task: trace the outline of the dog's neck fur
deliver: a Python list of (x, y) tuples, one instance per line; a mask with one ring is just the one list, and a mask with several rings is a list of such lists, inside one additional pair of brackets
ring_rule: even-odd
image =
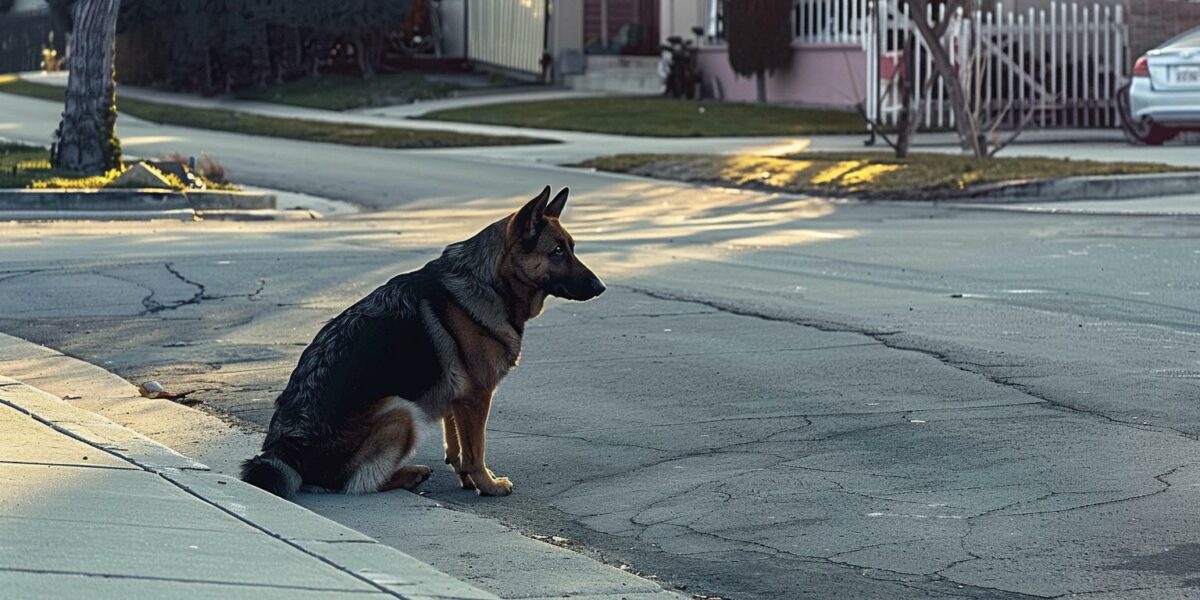
[(436, 261), (441, 262), (449, 275), (443, 276), (442, 281), (455, 300), (477, 322), (507, 347), (514, 363), (519, 355), (525, 323), (540, 314), (547, 294), (531, 283), (523, 283), (514, 278), (501, 276), (507, 254), (509, 217), (491, 224), (469, 239), (449, 245)]

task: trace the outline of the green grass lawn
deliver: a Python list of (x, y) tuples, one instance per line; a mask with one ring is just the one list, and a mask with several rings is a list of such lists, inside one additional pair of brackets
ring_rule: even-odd
[[(336, 123), (255, 115), (228, 110), (191, 108), (129, 98), (117, 98), (118, 110), (122, 113), (156, 123), (253, 135), (352, 145), (388, 148), (428, 148), (553, 143), (549, 140), (520, 136), (490, 136), (438, 130), (423, 130)], [(62, 102), (65, 90), (61, 87), (24, 81), (13, 77), (0, 77), (0, 92)]]
[(422, 115), (424, 119), (628, 135), (676, 137), (770, 136), (865, 133), (866, 126), (858, 113), (730, 103), (688, 101), (654, 97), (598, 97), (590, 98), (507, 103), (436, 111)]
[(308, 78), (269, 86), (248, 88), (239, 91), (234, 94), (237, 98), (337, 111), (369, 107), (405, 104), (418, 100), (428, 100), (446, 97), (462, 87), (455, 83), (429, 80), (422, 75), (413, 73), (381, 75), (367, 79), (334, 75)]
[(1004, 182), (1095, 175), (1121, 175), (1189, 171), (1193, 169), (1150, 163), (1084, 161), (1038, 157), (1018, 157), (981, 160), (966, 156), (942, 154), (914, 154), (903, 161), (886, 152), (838, 153), (812, 152), (776, 157), (748, 155), (654, 154), (628, 154), (597, 158), (577, 165), (607, 171), (692, 182), (796, 193), (839, 195), (892, 196), (902, 193), (907, 197), (947, 197), (970, 187)]

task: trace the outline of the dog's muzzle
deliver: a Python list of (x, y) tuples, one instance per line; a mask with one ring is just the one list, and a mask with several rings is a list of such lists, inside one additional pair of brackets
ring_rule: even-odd
[(593, 276), (586, 279), (559, 283), (551, 288), (550, 293), (555, 296), (576, 301), (586, 301), (601, 295), (606, 289), (606, 285), (597, 277)]

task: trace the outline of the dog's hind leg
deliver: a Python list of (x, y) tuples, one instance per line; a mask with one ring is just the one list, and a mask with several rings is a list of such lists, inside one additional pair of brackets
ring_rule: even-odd
[(431, 469), (422, 465), (403, 465), (416, 446), (417, 438), (416, 419), (413, 408), (408, 402), (401, 399), (395, 399), (386, 403), (379, 413), (376, 421), (349, 462), (350, 475), (344, 489), (347, 494), (369, 493), (399, 488), (412, 489), (428, 478)]
[(400, 468), (394, 472), (389, 480), (380, 486), (379, 491), (385, 491), (395, 489), (399, 489), (412, 490), (425, 481), (431, 476), (431, 470), (428, 466), (420, 465), (408, 465)]

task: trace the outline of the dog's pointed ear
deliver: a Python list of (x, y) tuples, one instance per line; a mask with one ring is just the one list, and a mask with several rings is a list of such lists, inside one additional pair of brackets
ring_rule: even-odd
[(528, 239), (535, 237), (545, 214), (547, 203), (550, 197), (551, 188), (547, 185), (540, 194), (532, 199), (515, 214), (512, 221), (512, 230), (523, 239)]
[(560, 191), (548, 204), (545, 211), (545, 215), (550, 217), (559, 218), (565, 206), (569, 193), (569, 188), (565, 187), (560, 190)]

